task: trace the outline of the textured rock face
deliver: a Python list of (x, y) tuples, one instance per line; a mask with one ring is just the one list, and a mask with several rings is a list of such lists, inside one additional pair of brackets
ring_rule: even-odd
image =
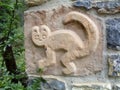
[(120, 76), (120, 55), (112, 55), (108, 57), (109, 67), (109, 75), (112, 76)]
[(48, 79), (46, 83), (42, 83), (41, 86), (41, 90), (66, 90), (65, 85), (65, 83), (61, 81), (59, 81), (55, 79), (49, 79), (49, 81)]
[(28, 5), (29, 6), (41, 5), (43, 3), (47, 2), (49, 0), (25, 0), (25, 1)]
[(74, 85), (72, 89), (73, 90), (112, 90), (110, 84), (99, 84), (95, 83), (97, 84), (84, 84)]
[[(37, 85), (37, 90), (66, 90), (66, 87), (65, 82), (62, 81), (54, 78), (49, 78), (43, 79), (36, 77), (38, 78), (33, 78), (28, 80), (28, 86)], [(35, 90), (36, 90), (36, 89), (35, 88)]]
[(71, 76), (78, 75), (88, 75), (101, 70), (102, 68), (102, 51), (103, 53), (102, 44), (102, 35), (101, 30), (94, 21), (94, 18), (90, 19), (87, 15), (77, 12), (79, 11), (73, 12), (72, 13), (72, 9), (63, 7), (55, 10), (47, 11), (42, 11), (30, 12), (25, 14), (25, 40), (26, 54), (27, 70), (28, 74), (40, 74), (36, 72), (38, 68), (43, 68), (44, 72), (44, 74), (51, 75), (64, 75), (62, 74), (69, 75), (73, 75)]
[(81, 0), (82, 1), (78, 0), (73, 4), (75, 7), (85, 7), (87, 9), (91, 9), (92, 8), (92, 4), (91, 0), (83, 0), (85, 1)]
[(120, 90), (120, 84), (115, 84), (113, 88), (113, 90)]
[(74, 2), (73, 5), (73, 6), (77, 7), (81, 7), (79, 8), (83, 7), (87, 9), (91, 9), (94, 8), (98, 10), (98, 13), (108, 14), (112, 14), (119, 13), (120, 11), (120, 1), (104, 1), (98, 0), (100, 1), (88, 0), (76, 0), (75, 4)]
[(106, 24), (107, 38), (107, 47), (113, 49), (120, 50), (120, 18), (112, 18), (114, 19), (110, 19), (106, 20)]

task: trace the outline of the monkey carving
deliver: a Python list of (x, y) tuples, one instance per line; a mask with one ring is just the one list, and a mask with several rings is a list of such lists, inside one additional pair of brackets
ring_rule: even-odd
[(52, 32), (51, 31), (49, 27), (47, 25), (35, 26), (32, 29), (32, 40), (35, 45), (40, 46), (44, 46), (46, 49), (46, 55), (47, 55), (45, 59), (41, 60), (39, 60), (39, 66), (40, 68), (44, 68), (51, 65), (55, 64), (56, 62), (55, 50), (63, 49), (67, 51), (65, 53), (61, 58), (61, 62), (64, 66), (64, 69), (61, 71), (65, 74), (72, 74), (76, 72), (76, 67), (74, 63), (72, 62), (77, 59), (75, 58), (80, 58), (86, 56), (95, 51), (99, 42), (99, 31), (97, 27), (93, 21), (87, 16), (79, 12), (77, 12), (73, 11), (73, 12), (68, 13), (65, 17), (63, 21), (63, 24), (66, 24), (72, 21), (77, 21), (83, 25), (84, 26), (87, 33), (87, 39), (88, 39), (85, 44), (82, 40), (75, 32), (68, 30), (62, 29), (64, 30), (59, 30)]

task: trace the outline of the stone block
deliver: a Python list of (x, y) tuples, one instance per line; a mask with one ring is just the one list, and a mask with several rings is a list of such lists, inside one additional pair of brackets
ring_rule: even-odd
[(94, 0), (76, 0), (73, 4), (73, 6), (81, 8), (82, 7), (88, 9), (88, 10), (93, 8), (97, 9), (98, 14), (99, 13), (106, 14), (115, 14), (120, 12), (120, 1), (115, 0), (117, 1), (111, 0), (112, 1), (106, 0), (98, 0), (100, 1)]
[(31, 77), (33, 78), (29, 79), (27, 84), (30, 88), (33, 84), (33, 86), (36, 85), (36, 89), (34, 90), (66, 90), (66, 86), (64, 81), (56, 79), (57, 78), (49, 78), (35, 77)]
[(120, 55), (110, 55), (112, 56), (108, 56), (109, 70), (109, 75), (112, 76), (120, 76)]
[(113, 86), (113, 90), (120, 90), (120, 84), (116, 84)]
[(83, 7), (87, 9), (91, 9), (92, 7), (92, 1), (90, 0), (76, 0), (76, 2), (72, 4), (74, 5), (72, 6), (79, 7)]
[(87, 15), (78, 11), (71, 7), (62, 7), (58, 8), (46, 11), (45, 10), (26, 12), (25, 15), (25, 28), (24, 32), (25, 36), (25, 55), (26, 59), (27, 69), (26, 69), (28, 74), (35, 74), (39, 75), (39, 68), (44, 70), (43, 74), (48, 75), (69, 75), (74, 76), (78, 75), (82, 76), (86, 75), (93, 74), (102, 70), (103, 50), (103, 35), (101, 29), (102, 26), (96, 18), (95, 19), (93, 15)]
[(106, 25), (107, 39), (107, 47), (112, 49), (119, 50), (120, 50), (120, 18), (114, 18), (110, 19), (107, 19), (106, 21)]
[(85, 84), (80, 83), (82, 84), (77, 84), (73, 85), (73, 86), (72, 90), (112, 90), (111, 87), (111, 85), (110, 84), (102, 83), (83, 83)]
[(66, 90), (65, 83), (56, 79), (47, 79), (45, 83), (41, 83), (41, 90)]

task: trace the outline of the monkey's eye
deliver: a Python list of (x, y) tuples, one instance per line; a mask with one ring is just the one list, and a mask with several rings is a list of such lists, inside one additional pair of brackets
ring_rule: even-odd
[(43, 31), (46, 31), (46, 29), (43, 29)]
[(34, 31), (35, 32), (37, 32), (36, 28)]

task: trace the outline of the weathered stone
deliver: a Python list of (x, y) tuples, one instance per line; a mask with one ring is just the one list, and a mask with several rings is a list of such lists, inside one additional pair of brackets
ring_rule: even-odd
[(95, 2), (97, 1), (87, 0), (78, 0), (72, 4), (74, 5), (72, 6), (79, 7), (83, 7), (87, 9), (96, 8), (98, 11), (98, 13), (111, 14), (119, 13), (120, 11), (120, 1), (99, 1)]
[(49, 79), (45, 81), (47, 82), (45, 83), (41, 83), (41, 90), (66, 90), (65, 85), (65, 83), (61, 81), (59, 81), (55, 79)]
[(113, 86), (113, 90), (120, 90), (120, 84), (116, 84)]
[(73, 5), (76, 7), (85, 7), (87, 9), (91, 9), (92, 8), (92, 4), (91, 0), (81, 0), (83, 1), (77, 0)]
[(118, 1), (105, 1), (101, 2), (96, 2), (97, 6), (96, 4), (96, 8), (103, 9), (101, 8), (112, 9), (120, 7), (120, 2)]
[(113, 49), (120, 50), (120, 18), (112, 18), (114, 19), (110, 19), (106, 20), (106, 24), (107, 38), (107, 47)]
[(108, 56), (109, 68), (109, 75), (112, 76), (120, 76), (120, 55), (110, 55), (112, 56)]
[[(102, 35), (100, 27), (97, 26), (97, 22), (92, 16), (92, 19), (86, 15), (75, 11), (73, 13), (72, 8), (69, 8), (63, 7), (56, 10), (42, 11), (28, 12), (30, 13), (25, 14), (25, 42), (26, 52), (27, 72), (29, 74), (39, 74), (39, 72), (36, 72), (38, 68), (43, 68), (44, 71), (43, 74), (52, 75), (64, 75), (62, 74), (69, 75), (73, 75), (71, 76), (78, 75), (87, 75), (92, 74), (101, 70), (102, 68), (102, 50), (103, 52), (102, 45), (103, 47), (102, 40)], [(97, 65), (95, 64), (98, 63)]]
[(49, 0), (25, 0), (25, 1), (28, 5), (29, 6), (41, 5), (43, 3), (47, 2)]
[[(87, 32), (89, 36), (88, 35), (88, 41), (90, 45), (89, 46), (91, 47), (84, 47), (84, 45), (81, 39), (78, 35), (71, 31), (63, 30), (62, 30), (51, 32), (50, 28), (46, 25), (41, 25), (39, 29), (39, 26), (34, 26), (32, 30), (32, 39), (35, 45), (40, 46), (40, 47), (43, 46), (47, 49), (46, 53), (47, 55), (46, 59), (40, 60), (39, 63), (39, 67), (42, 68), (43, 68), (56, 64), (56, 59), (55, 50), (57, 50), (61, 49), (66, 50), (66, 54), (62, 57), (61, 62), (65, 67), (65, 69), (63, 69), (63, 73), (66, 74), (70, 74), (75, 72), (76, 68), (74, 64), (72, 65), (70, 61), (74, 60), (79, 57), (83, 57), (89, 55), (91, 51), (95, 51), (95, 50), (97, 47), (99, 39), (99, 32), (98, 28), (93, 25), (95, 24), (88, 20), (87, 17), (80, 13), (76, 12), (71, 12), (67, 14), (64, 21), (65, 24), (71, 22), (73, 20), (80, 22), (78, 23), (83, 23), (83, 24), (86, 29), (86, 33)], [(87, 23), (92, 25), (93, 26), (89, 28), (84, 25)], [(86, 23), (84, 24), (84, 23), (86, 19)], [(83, 20), (80, 19), (83, 18)], [(92, 37), (90, 37), (91, 34)], [(71, 49), (72, 47), (72, 51)], [(78, 19), (75, 19), (76, 18)]]
[(90, 83), (88, 84), (81, 84), (73, 85), (73, 86), (72, 90), (112, 90), (111, 87), (111, 85), (109, 84), (103, 84), (99, 83), (101, 84), (97, 83), (99, 84), (95, 83)]
[[(66, 90), (66, 87), (65, 82), (62, 81), (54, 78), (43, 78), (45, 79), (38, 77), (32, 77), (32, 78), (28, 80), (27, 85), (27, 86), (32, 87), (30, 86), (35, 86), (36, 85), (37, 90)], [(35, 88), (35, 90), (36, 90), (36, 89)]]

